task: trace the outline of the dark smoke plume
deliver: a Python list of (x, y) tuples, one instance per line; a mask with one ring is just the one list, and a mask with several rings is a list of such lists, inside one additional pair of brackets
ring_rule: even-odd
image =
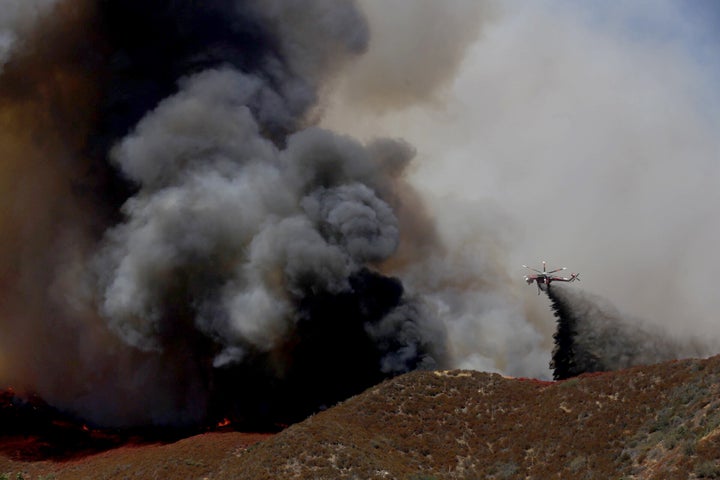
[(11, 267), (1, 277), (16, 295), (1, 305), (0, 380), (36, 390), (55, 404), (104, 425), (197, 424), (225, 417), (261, 424), (293, 421), (395, 374), (445, 363), (445, 330), (399, 280), (381, 273), (400, 247), (400, 226), (422, 227), (421, 238), (434, 238), (422, 209), (409, 209), (405, 200), (416, 198), (402, 177), (415, 152), (405, 142), (383, 139), (364, 144), (313, 125), (320, 88), (337, 69), (366, 49), (369, 28), (352, 0), (262, 1), (70, 0), (58, 3), (16, 47), (0, 72), (0, 112), (9, 132), (25, 134), (3, 136), (0, 147), (24, 179), (7, 200), (27, 202), (30, 207), (1, 218), (3, 253)]
[(585, 373), (617, 370), (639, 365), (646, 365), (683, 357), (700, 356), (706, 353), (698, 341), (672, 339), (657, 328), (639, 319), (628, 318), (615, 309), (607, 300), (572, 287), (553, 286), (544, 290), (550, 299), (557, 321), (557, 330), (553, 336), (555, 344), (550, 365), (555, 380), (562, 380)]

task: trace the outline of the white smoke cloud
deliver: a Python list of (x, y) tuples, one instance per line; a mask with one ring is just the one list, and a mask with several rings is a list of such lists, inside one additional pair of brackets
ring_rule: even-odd
[(5, 63), (10, 54), (13, 45), (15, 40), (13, 34), (3, 30), (0, 34), (0, 72), (2, 71), (2, 67)]
[(439, 102), (450, 87), (457, 70), (462, 63), (468, 47), (481, 35), (483, 25), (496, 15), (496, 7), (493, 2), (472, 0), (453, 0), (449, 2), (439, 2), (432, 0), (415, 0), (411, 2), (400, 0), (359, 0), (359, 5), (369, 22), (370, 41), (367, 53), (343, 71), (337, 88), (353, 108), (368, 109), (384, 111), (402, 106)]
[(36, 20), (57, 2), (57, 0), (3, 0), (2, 5), (2, 14), (0, 17), (0, 28), (4, 29), (29, 29)]
[(134, 133), (117, 146), (113, 156), (120, 169), (129, 179), (150, 189), (162, 188), (179, 180), (175, 176), (185, 174), (194, 168), (203, 168), (207, 162), (214, 163), (217, 170), (233, 169), (238, 159), (247, 162), (269, 158), (277, 154), (272, 143), (260, 135), (256, 119), (250, 111), (249, 105), (259, 103), (264, 107), (260, 116), (285, 117), (289, 115), (274, 91), (264, 86), (261, 80), (254, 76), (240, 75), (230, 69), (205, 71), (181, 83), (181, 92), (161, 103), (153, 114), (143, 119), (138, 125)]
[(19, 42), (22, 42), (22, 37), (31, 29), (33, 25), (41, 16), (45, 12), (55, 4), (58, 0), (3, 0), (0, 4), (0, 73), (2, 72), (3, 66), (9, 58)]
[[(596, 291), (633, 316), (647, 318), (672, 335), (695, 334), (720, 339), (715, 314), (720, 308), (710, 273), (720, 270), (720, 258), (716, 253), (720, 230), (712, 223), (718, 203), (720, 102), (716, 90), (717, 63), (704, 47), (694, 50), (693, 39), (703, 36), (701, 24), (685, 10), (681, 1), (625, 5), (567, 2), (503, 3), (502, 10), (483, 25), (481, 36), (469, 47), (443, 102), (385, 112), (382, 116), (363, 108), (342, 88), (329, 101), (324, 124), (365, 139), (386, 131), (404, 137), (418, 149), (418, 162), (411, 178), (436, 213), (447, 256), (431, 262), (470, 265), (466, 286), (423, 285), (415, 268), (401, 273), (404, 280), (432, 298), (456, 298), (439, 303), (457, 365), (472, 365), (530, 376), (546, 371), (553, 321), (545, 300), (522, 282), (522, 264), (548, 260), (549, 264), (583, 272), (583, 283), (571, 286)], [(395, 60), (402, 65), (418, 62), (426, 72), (443, 64), (419, 54)], [(487, 255), (488, 241), (496, 246), (493, 266), (475, 265), (465, 259)], [(422, 5), (397, 5), (393, 15), (403, 17)], [(443, 2), (443, 8), (458, 13), (467, 8), (463, 2)], [(381, 71), (366, 64), (365, 76), (382, 83)], [(369, 57), (377, 50), (387, 54), (386, 46), (371, 43)], [(423, 38), (423, 28), (398, 32)], [(476, 215), (487, 210), (499, 212), (497, 217)]]

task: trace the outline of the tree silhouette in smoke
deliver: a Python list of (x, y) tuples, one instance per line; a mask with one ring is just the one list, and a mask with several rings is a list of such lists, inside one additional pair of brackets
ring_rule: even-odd
[(551, 306), (557, 319), (557, 327), (556, 331), (553, 335), (554, 345), (550, 367), (553, 371), (553, 379), (558, 380), (566, 379), (585, 372), (577, 364), (575, 360), (575, 354), (574, 339), (576, 333), (577, 318), (573, 315), (572, 310), (562, 302), (554, 295), (555, 289), (547, 288), (544, 289), (551, 301)]
[(557, 329), (553, 336), (555, 342), (550, 365), (555, 380), (567, 379), (584, 373), (617, 370), (637, 365), (651, 364), (687, 356), (696, 356), (702, 354), (703, 348), (692, 340), (671, 338), (658, 329), (639, 319), (628, 318), (602, 298), (577, 289), (553, 286), (544, 290), (551, 301), (551, 307), (557, 320)]

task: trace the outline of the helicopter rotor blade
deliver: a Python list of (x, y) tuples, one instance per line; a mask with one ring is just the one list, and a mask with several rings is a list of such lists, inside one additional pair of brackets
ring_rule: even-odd
[(539, 270), (535, 269), (526, 265), (521, 265), (524, 267), (537, 273), (542, 274), (544, 273)]

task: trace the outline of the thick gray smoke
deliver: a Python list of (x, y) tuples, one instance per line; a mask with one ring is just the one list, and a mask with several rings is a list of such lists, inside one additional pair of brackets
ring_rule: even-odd
[(678, 358), (694, 357), (709, 353), (708, 345), (703, 345), (699, 339), (694, 340), (673, 338), (655, 324), (622, 314), (605, 299), (576, 288), (553, 285), (545, 290), (552, 303), (552, 307), (557, 319), (557, 330), (554, 336), (555, 344), (551, 364), (554, 379), (561, 380), (584, 373), (617, 370), (639, 365), (647, 365)]
[[(167, 2), (91, 0), (58, 3), (22, 38), (7, 44), (0, 107), (11, 128), (0, 145), (10, 156), (8, 171), (26, 172), (30, 182), (7, 194), (15, 203), (39, 190), (37, 223), (13, 211), (8, 218), (33, 225), (15, 234), (3, 224), (3, 256), (21, 258), (2, 280), (16, 283), (17, 297), (3, 307), (0, 380), (37, 391), (51, 402), (102, 424), (195, 424), (225, 417), (262, 424), (292, 421), (353, 394), (389, 376), (417, 368), (429, 368), (445, 363), (445, 333), (421, 298), (406, 291), (400, 280), (382, 273), (383, 265), (398, 254), (404, 224), (431, 239), (433, 232), (403, 179), (415, 151), (403, 141), (384, 139), (362, 142), (314, 126), (321, 87), (347, 62), (364, 51), (369, 40), (367, 22), (352, 0)], [(62, 215), (41, 214), (44, 205), (53, 204)], [(35, 358), (58, 360), (36, 363), (27, 347), (42, 348)], [(16, 129), (34, 132), (26, 138), (9, 134)], [(48, 333), (49, 317), (58, 333)], [(43, 177), (53, 188), (41, 189)]]
[(144, 118), (133, 133), (120, 143), (112, 155), (123, 173), (141, 187), (122, 209), (128, 220), (108, 232), (108, 240), (98, 270), (102, 278), (102, 311), (113, 327), (127, 342), (144, 349), (162, 349), (161, 333), (169, 295), (182, 275), (189, 302), (197, 313), (194, 321), (199, 329), (224, 346), (214, 363), (240, 362), (246, 345), (268, 352), (292, 332), (294, 306), (308, 291), (338, 293), (350, 290), (349, 277), (369, 263), (387, 260), (397, 249), (399, 238), (398, 222), (390, 206), (380, 196), (387, 197), (393, 172), (411, 159), (412, 151), (384, 142), (395, 153), (389, 166), (379, 160), (386, 157), (382, 143), (365, 147), (351, 139), (318, 129), (307, 129), (289, 137), (282, 151), (263, 136), (248, 104), (264, 118), (285, 117), (282, 102), (258, 79), (230, 69), (207, 70), (185, 80), (181, 91)]

